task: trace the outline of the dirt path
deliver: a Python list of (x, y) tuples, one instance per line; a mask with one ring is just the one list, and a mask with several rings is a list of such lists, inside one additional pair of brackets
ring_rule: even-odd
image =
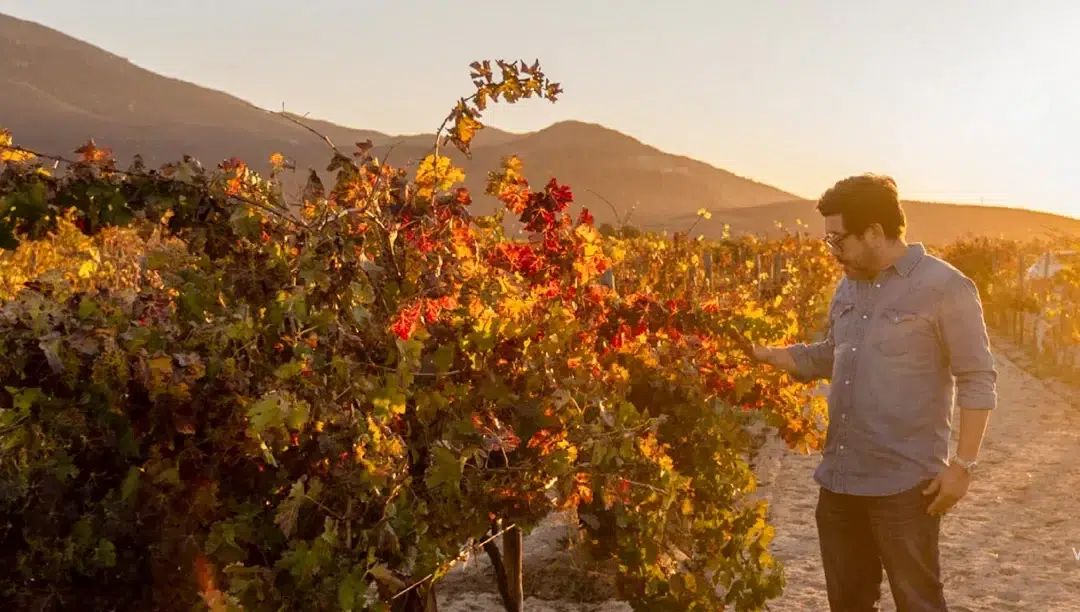
[[(981, 456), (981, 470), (964, 500), (944, 519), (941, 549), (947, 599), (952, 612), (1052, 611), (1057, 612), (1080, 611), (1080, 561), (1073, 550), (1080, 551), (1080, 397), (1074, 396), (1074, 406), (1006, 358), (1012, 347), (997, 338), (999, 370), (999, 411), (992, 417)], [(773, 550), (786, 567), (787, 585), (784, 596), (769, 605), (776, 612), (824, 612), (828, 610), (813, 518), (817, 489), (811, 477), (820, 457), (801, 457), (771, 445), (760, 459), (761, 493), (772, 502), (771, 519), (778, 531)], [(486, 559), (455, 575), (439, 599), (441, 612), (499, 612), (502, 608), (493, 588)], [(598, 604), (573, 604), (568, 596), (555, 601), (548, 597), (560, 591), (559, 578), (565, 572), (553, 572), (549, 578), (532, 582), (535, 595), (526, 602), (528, 612), (623, 612), (630, 609), (626, 603), (609, 601)], [(542, 572), (566, 564), (557, 541), (568, 533), (567, 521), (556, 518), (529, 538), (526, 572)], [(895, 611), (885, 580), (883, 611)]]

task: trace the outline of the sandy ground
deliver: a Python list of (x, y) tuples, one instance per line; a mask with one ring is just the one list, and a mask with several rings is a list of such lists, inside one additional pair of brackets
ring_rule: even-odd
[[(1073, 549), (1080, 550), (1080, 393), (1054, 390), (1016, 365), (1024, 361), (1008, 343), (995, 337), (999, 368), (999, 410), (991, 419), (981, 456), (981, 470), (966, 496), (944, 519), (941, 550), (947, 601), (952, 612), (997, 612), (1019, 610), (1045, 612), (1080, 611), (1080, 564)], [(774, 612), (824, 612), (828, 611), (813, 519), (817, 488), (811, 476), (820, 458), (799, 456), (771, 443), (759, 459), (760, 491), (772, 503), (771, 519), (778, 533), (772, 550), (786, 567), (787, 585), (784, 595), (769, 604)], [(530, 612), (624, 612), (631, 609), (627, 603), (604, 598), (603, 588), (591, 588), (586, 574), (563, 543), (572, 534), (570, 517), (556, 516), (534, 532), (526, 542), (526, 610)], [(440, 612), (496, 612), (503, 611), (486, 558), (479, 558), (449, 575), (440, 590)], [(895, 611), (886, 579), (882, 586), (882, 611)]]

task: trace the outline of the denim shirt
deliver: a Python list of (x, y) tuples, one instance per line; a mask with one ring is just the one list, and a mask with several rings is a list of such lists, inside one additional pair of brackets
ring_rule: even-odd
[(804, 381), (830, 379), (828, 421), (823, 458), (815, 474), (815, 481), (830, 491), (860, 495), (884, 495), (900, 492), (936, 475), (948, 463), (954, 399), (960, 409), (996, 409), (996, 372), (977, 288), (971, 280), (950, 264), (926, 252), (922, 244), (910, 244), (905, 255), (871, 281), (841, 280), (829, 306), (828, 336), (819, 343), (794, 345), (788, 348), (796, 365), (795, 378)]

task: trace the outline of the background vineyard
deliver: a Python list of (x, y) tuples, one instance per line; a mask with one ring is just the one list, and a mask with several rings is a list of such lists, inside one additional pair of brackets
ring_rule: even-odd
[(1049, 237), (1024, 242), (983, 237), (973, 237), (935, 248), (936, 252), (973, 278), (980, 290), (988, 324), (1004, 337), (1009, 338), (1032, 358), (1036, 367), (1044, 372), (1061, 375), (1065, 380), (1075, 380), (1080, 373), (1080, 242), (1073, 237)]

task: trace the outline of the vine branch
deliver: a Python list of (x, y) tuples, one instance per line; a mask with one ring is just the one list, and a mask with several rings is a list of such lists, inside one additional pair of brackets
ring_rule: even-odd
[[(165, 185), (174, 184), (199, 189), (205, 195), (213, 197), (222, 197), (242, 202), (279, 217), (299, 227), (307, 228), (307, 224), (288, 213), (287, 209), (279, 209), (246, 197), (226, 193), (216, 194), (207, 189), (176, 179), (156, 174), (116, 168), (110, 168), (110, 172), (131, 177), (155, 181)], [(0, 150), (7, 150), (31, 155), (43, 159), (47, 159), (55, 162), (78, 166), (85, 165), (85, 162), (75, 160), (59, 155), (42, 153), (38, 151), (17, 145), (0, 145)]]

